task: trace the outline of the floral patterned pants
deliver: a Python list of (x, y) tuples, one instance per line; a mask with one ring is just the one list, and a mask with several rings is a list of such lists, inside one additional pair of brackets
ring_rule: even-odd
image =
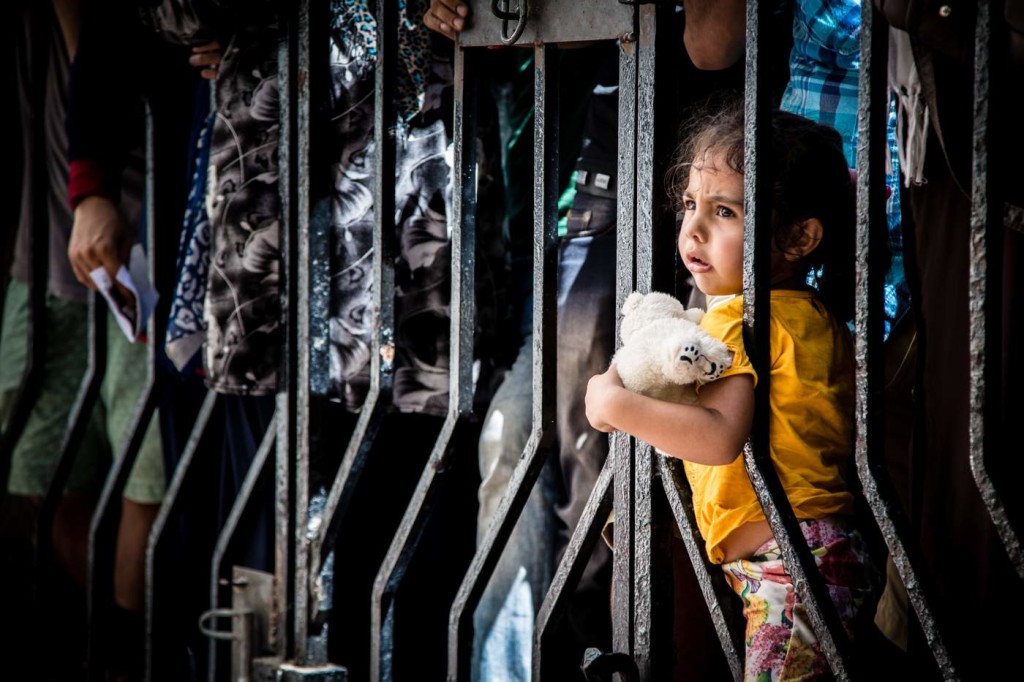
[[(781, 550), (774, 539), (761, 546), (751, 558), (737, 560), (723, 564), (726, 580), (743, 601), (746, 620), (746, 655), (744, 679), (748, 682), (775, 682), (787, 680), (809, 680), (831, 677), (830, 668), (820, 647), (804, 607), (793, 587), (793, 581), (783, 564)], [(801, 521), (800, 526), (825, 581), (840, 618), (849, 633), (858, 610), (870, 593), (867, 555), (860, 535), (837, 518)]]

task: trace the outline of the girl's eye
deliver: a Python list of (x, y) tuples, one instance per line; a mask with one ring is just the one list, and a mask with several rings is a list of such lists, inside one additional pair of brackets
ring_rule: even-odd
[(684, 199), (682, 203), (683, 207), (685, 211), (693, 211), (697, 208), (694, 200)]
[(721, 217), (729, 218), (737, 215), (729, 208), (724, 206), (720, 206), (715, 213)]

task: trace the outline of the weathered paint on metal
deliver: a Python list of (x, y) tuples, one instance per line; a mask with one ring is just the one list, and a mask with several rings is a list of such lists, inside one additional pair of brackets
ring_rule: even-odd
[(175, 631), (173, 608), (166, 602), (173, 597), (173, 589), (167, 576), (174, 571), (168, 568), (165, 553), (160, 552), (161, 542), (172, 516), (178, 512), (179, 504), (184, 497), (189, 485), (194, 483), (192, 463), (203, 439), (220, 396), (212, 391), (207, 393), (168, 486), (154, 522), (147, 543), (145, 559), (145, 626), (146, 630), (145, 679), (152, 680), (160, 675), (157, 671), (172, 669), (170, 661), (160, 659), (166, 650), (161, 646)]
[[(637, 22), (636, 143), (635, 152), (635, 290), (646, 293), (652, 290), (657, 262), (655, 230), (656, 173), (655, 150), (657, 130), (656, 105), (656, 45), (658, 40), (657, 7), (653, 4), (643, 4), (638, 7)], [(653, 495), (654, 453), (650, 445), (634, 439), (632, 519), (633, 524), (632, 543), (627, 550), (632, 559), (632, 586), (631, 595), (632, 641), (629, 649), (615, 649), (619, 653), (628, 654), (634, 663), (638, 679), (651, 679), (653, 672), (654, 639), (652, 635), (654, 599), (654, 563), (656, 559), (653, 534), (655, 508)]]
[(879, 252), (884, 246), (871, 237), (880, 232), (872, 226), (886, 223), (885, 178), (886, 131), (888, 112), (888, 93), (885, 67), (888, 57), (888, 28), (870, 2), (862, 4), (860, 93), (859, 108), (857, 199), (857, 276), (855, 306), (855, 351), (857, 376), (855, 456), (862, 493), (874, 516), (907, 592), (923, 634), (930, 647), (944, 679), (956, 679), (956, 673), (928, 602), (925, 587), (919, 579), (921, 559), (913, 542), (911, 528), (885, 466), (882, 402), (882, 370), (884, 366), (882, 347), (882, 289), (884, 274), (880, 266)]
[(682, 470), (681, 461), (658, 454), (659, 471), (667, 501), (685, 546), (721, 644), (726, 660), (734, 679), (738, 682), (743, 678), (745, 618), (738, 610), (739, 605), (734, 593), (725, 582), (720, 567), (711, 565), (706, 555), (705, 545), (696, 524), (690, 487)]
[[(225, 584), (230, 574), (223, 562), (232, 546), (236, 531), (252, 508), (252, 503), (270, 482), (272, 472), (277, 475), (280, 460), (270, 455), (274, 453), (278, 431), (276, 427), (279, 412), (275, 410), (249, 467), (218, 537), (211, 557), (209, 595), (211, 609), (219, 609), (225, 592), (222, 588), (222, 580)], [(276, 652), (280, 650), (283, 625), (281, 612), (275, 607), (269, 626), (269, 638)], [(207, 682), (217, 682), (217, 641), (211, 640), (208, 646), (208, 661)], [(270, 462), (275, 461), (275, 467), (271, 469)], [(278, 597), (274, 594), (275, 605)]]
[(396, 113), (394, 93), (397, 53), (395, 35), (398, 25), (397, 7), (388, 2), (379, 2), (377, 10), (378, 57), (375, 74), (375, 162), (374, 213), (376, 224), (373, 236), (374, 330), (370, 347), (370, 385), (357, 422), (350, 436), (329, 493), (323, 515), (324, 521), (310, 544), (311, 618), (313, 628), (318, 631), (326, 621), (328, 612), (315, 585), (347, 511), (391, 400), (393, 384), (393, 365), (387, 350), (393, 348), (394, 313), (395, 209), (394, 183), (396, 158)]
[(621, 35), (623, 26), (628, 26), (632, 23), (633, 8), (614, 0), (589, 0), (583, 3), (576, 0), (535, 0), (529, 3), (529, 13), (522, 19), (516, 7), (522, 6), (520, 0), (509, 0), (510, 10), (505, 18), (493, 14), (485, 3), (471, 5), (475, 11), (470, 16), (466, 28), (460, 35), (460, 41), (466, 47), (498, 46), (511, 44), (524, 45), (553, 44), (567, 42), (614, 39)]
[(783, 560), (806, 610), (823, 651), (837, 679), (849, 679), (852, 667), (850, 644), (771, 461), (769, 446), (769, 345), (771, 212), (771, 122), (769, 43), (773, 38), (762, 28), (767, 26), (771, 8), (768, 2), (747, 3), (746, 21), (747, 35), (746, 48), (744, 190), (745, 233), (744, 250), (744, 344), (759, 378), (755, 391), (755, 406), (752, 432), (744, 453), (748, 474), (783, 555)]
[(534, 192), (533, 325), (532, 428), (523, 453), (488, 530), (475, 555), (453, 603), (449, 621), (448, 679), (452, 681), (469, 679), (470, 674), (473, 633), (472, 617), (476, 606), (539, 476), (554, 442), (555, 400), (554, 382), (549, 380), (556, 357), (556, 284), (558, 244), (557, 225), (558, 220), (557, 205), (559, 192), (558, 67), (557, 47), (547, 45), (535, 48), (534, 63)]
[(455, 55), (455, 170), (459, 179), (453, 216), (450, 327), (451, 338), (450, 357), (451, 377), (448, 413), (423, 472), (376, 577), (373, 588), (371, 618), (371, 681), (391, 681), (394, 673), (394, 600), (430, 515), (441, 483), (439, 474), (450, 464), (457, 435), (466, 428), (472, 410), (473, 386), (472, 375), (475, 314), (475, 262), (476, 158), (475, 153), (477, 76), (463, 48), (457, 47)]
[(612, 481), (617, 468), (612, 454), (607, 459), (559, 564), (545, 598), (538, 611), (534, 633), (532, 678), (534, 682), (539, 682), (545, 678), (544, 656), (548, 649), (551, 634), (563, 616), (595, 545), (600, 541), (602, 528), (613, 507)]
[(992, 59), (992, 30), (994, 7), (991, 0), (979, 0), (976, 20), (974, 66), (974, 138), (970, 254), (969, 258), (971, 379), (970, 448), (971, 469), (983, 500), (1018, 576), (1024, 580), (1024, 554), (1019, 531), (1012, 523), (1004, 501), (1008, 485), (992, 478), (987, 462), (992, 453), (1003, 452), (994, 429), (998, 416), (999, 366), (1001, 329), (1000, 318), (1002, 264), (999, 255), (1002, 249), (1003, 199), (999, 191), (1000, 184), (992, 175), (992, 156), (1000, 152), (992, 142), (997, 134), (995, 112), (997, 105), (993, 85), (1001, 82), (996, 60)]

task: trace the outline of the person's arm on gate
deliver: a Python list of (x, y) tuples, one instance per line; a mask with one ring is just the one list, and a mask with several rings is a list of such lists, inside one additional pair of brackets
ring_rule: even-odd
[(697, 68), (704, 70), (720, 70), (730, 67), (743, 57), (745, 41), (745, 3), (741, 0), (684, 0), (685, 22), (683, 41), (689, 56)]

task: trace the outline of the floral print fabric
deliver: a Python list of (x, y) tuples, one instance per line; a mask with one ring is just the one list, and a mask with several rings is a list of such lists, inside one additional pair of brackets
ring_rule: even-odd
[[(757, 550), (754, 557), (727, 562), (722, 565), (728, 583), (743, 601), (746, 620), (746, 654), (744, 680), (748, 682), (778, 682), (788, 680), (816, 679), (830, 675), (830, 669), (803, 606), (793, 586), (793, 580), (786, 570), (778, 544), (773, 539)], [(856, 614), (871, 590), (866, 552), (860, 535), (833, 518), (803, 521), (800, 525), (841, 620), (849, 633)]]
[(279, 128), (277, 64), (277, 31), (264, 25), (258, 30), (238, 32), (225, 51), (216, 83), (216, 115), (212, 132), (207, 199), (211, 236), (210, 267), (204, 313), (206, 336), (204, 347), (204, 366), (208, 386), (217, 392), (245, 395), (267, 395), (275, 392), (282, 340), (280, 293), (280, 234), (277, 148)]
[[(425, 27), (406, 25), (404, 2), (399, 49), (399, 119), (396, 131), (395, 223), (398, 252), (395, 262), (395, 357), (393, 405), (401, 411), (443, 415), (447, 409), (450, 254), (447, 218), (451, 209), (451, 166), (446, 154), (450, 141), (443, 122), (442, 102), (452, 82), (450, 62), (430, 52)], [(333, 4), (331, 45), (332, 111), (331, 125), (341, 151), (333, 166), (330, 319), (330, 395), (352, 409), (360, 407), (368, 388), (371, 333), (374, 321), (372, 264), (372, 246), (375, 223), (373, 196), (375, 179), (374, 102), (374, 65), (376, 54), (376, 23), (364, 2), (338, 2)]]
[[(278, 134), (277, 32), (266, 28), (237, 34), (225, 52), (216, 83), (216, 116), (213, 122), (206, 207), (210, 226), (209, 275), (202, 314), (205, 325), (204, 366), (209, 387), (223, 393), (263, 395), (275, 392), (282, 339), (280, 293), (280, 235), (277, 146)], [(452, 77), (450, 59), (432, 52), (429, 33), (419, 20), (426, 6), (419, 0), (399, 3), (396, 157), (395, 357), (393, 403), (398, 410), (443, 415), (447, 409), (450, 260), (448, 219), (451, 207), (450, 133), (445, 127)], [(373, 287), (374, 173), (374, 80), (377, 49), (375, 20), (366, 0), (344, 0), (331, 3), (329, 121), (326, 148), (330, 149), (330, 271), (327, 357), (313, 366), (328, 368), (327, 394), (353, 411), (362, 405), (369, 383), (370, 337), (374, 324)], [(495, 178), (482, 170), (479, 183), (482, 197)], [(482, 215), (494, 210), (483, 200)], [(478, 286), (495, 286), (478, 278)]]
[[(399, 19), (397, 42), (398, 64), (396, 103), (401, 126), (420, 111), (431, 65), (430, 36), (421, 22), (427, 7), (424, 0), (397, 0)], [(331, 0), (332, 29), (335, 43), (342, 53), (347, 54), (361, 76), (374, 66), (377, 54), (377, 25), (375, 16), (370, 7), (370, 0)]]
[[(203, 322), (203, 309), (209, 269), (210, 227), (205, 204), (210, 136), (213, 120), (212, 115), (207, 114), (197, 134), (193, 151), (193, 174), (188, 196), (178, 255), (176, 286), (165, 337), (165, 353), (179, 371), (185, 371), (200, 348), (205, 337)], [(208, 103), (209, 98), (200, 96), (200, 100)]]

